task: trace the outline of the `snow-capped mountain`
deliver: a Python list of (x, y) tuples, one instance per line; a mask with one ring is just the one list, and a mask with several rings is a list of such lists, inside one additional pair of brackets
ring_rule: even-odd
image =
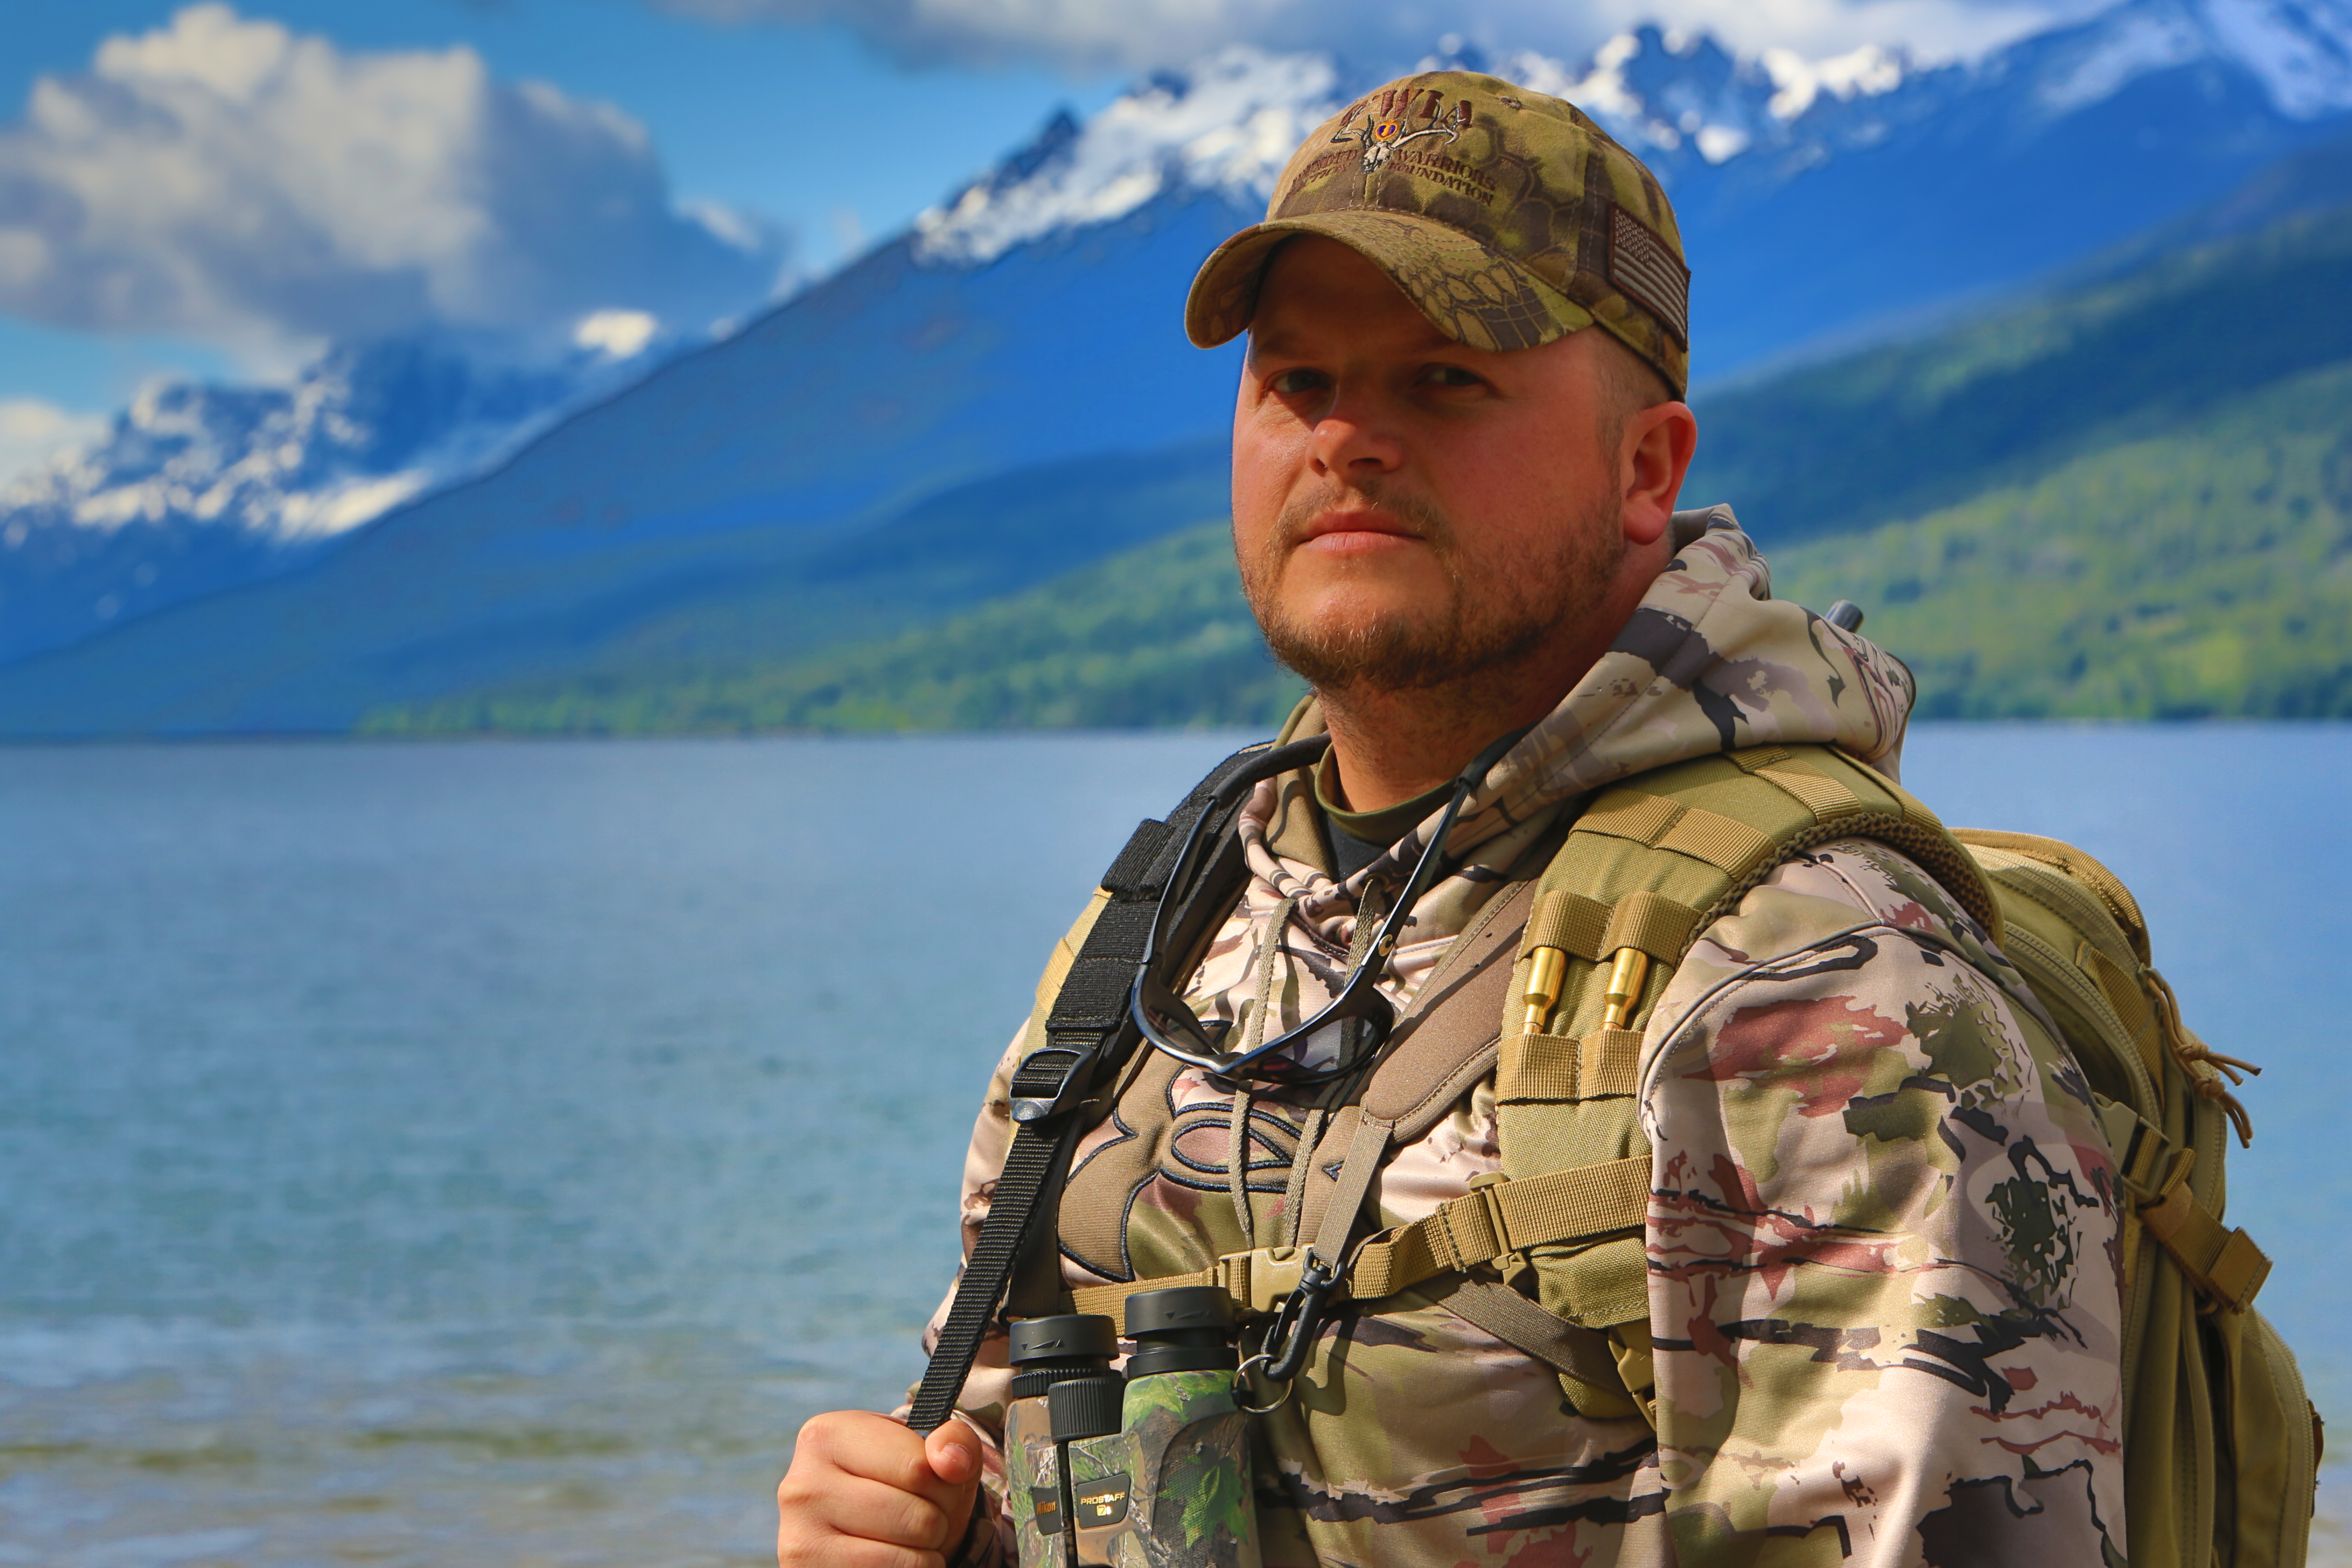
[(2084, 22), (2023, 39), (1974, 65), (1917, 66), (1900, 51), (1870, 45), (1840, 56), (1811, 61), (1789, 50), (1769, 49), (1755, 59), (1734, 58), (1707, 37), (1675, 40), (1649, 28), (1612, 39), (1580, 72), (1531, 52), (1516, 55), (1502, 64), (1504, 74), (1584, 106), (1655, 168), (1669, 184), (1689, 184), (1706, 170), (1741, 163), (1750, 181), (1787, 180), (1837, 157), (1882, 148), (1904, 132), (1980, 105), (1997, 109), (2010, 146), (2029, 142), (2066, 119), (2114, 98), (2147, 78), (2202, 66), (2241, 74), (2253, 83), (2274, 113), (2290, 121), (2315, 121), (2352, 111), (2352, 3), (2340, 0), (2126, 0)]
[[(1738, 58), (1706, 35), (1676, 36), (1648, 26), (1613, 37), (1580, 66), (1528, 50), (1490, 61), (1474, 53), (1431, 57), (1420, 66), (1488, 69), (1582, 107), (1649, 163), (1679, 198), (1697, 194), (1710, 172), (1736, 167), (1749, 189), (1782, 184), (1840, 156), (1882, 149), (1901, 132), (1969, 108), (1998, 108), (2010, 146), (2024, 143), (2154, 75), (2201, 66), (2243, 75), (2282, 120), (2308, 123), (2352, 111), (2352, 0), (2126, 0), (2088, 21), (2029, 37), (1974, 64), (1916, 65), (1903, 51), (1873, 45), (1818, 60), (1782, 48)], [(1276, 56), (1236, 47), (1186, 72), (1157, 74), (1082, 126), (1062, 115), (1032, 145), (916, 221), (921, 254), (953, 264), (986, 261), (1024, 240), (1120, 216), (1176, 185), (1219, 190), (1238, 203), (1263, 202), (1300, 136), (1388, 71), (1351, 69), (1328, 55)]]
[[(1215, 239), (1255, 215), (1299, 137), (1398, 67), (1237, 48), (1140, 83), (1083, 123), (1066, 115), (886, 244), (718, 344), (668, 357), (678, 376), (645, 376), (666, 353), (620, 321), (584, 330), (577, 360), (551, 369), (504, 368), (459, 344), (416, 342), (338, 351), (288, 390), (172, 387), (143, 395), (103, 440), (0, 494), (0, 660), (62, 647), (159, 608), (332, 553), (359, 535), (538, 528), (542, 511), (628, 521), (562, 541), (565, 577), (469, 590), (463, 616), (562, 615), (562, 594), (598, 595), (598, 617), (639, 601), (650, 538), (681, 583), (719, 545), (738, 563), (782, 560), (809, 531), (864, 528), (920, 497), (1025, 465), (1202, 440), (1221, 426), (1230, 368), (1187, 347), (1177, 324), (1183, 280)], [(2352, 0), (2126, 0), (2087, 21), (2027, 38), (1976, 62), (1925, 64), (1879, 47), (1814, 60), (1780, 50), (1738, 58), (1707, 37), (1637, 28), (1578, 63), (1528, 53), (1425, 62), (1481, 66), (1580, 103), (1652, 163), (1675, 196), (1694, 271), (1694, 362), (1702, 384), (1804, 348), (2001, 293), (2213, 201), (2263, 166), (2352, 125)], [(499, 466), (530, 437), (606, 392), (593, 439), (557, 443), (564, 462)], [(1102, 395), (1082, 409), (1062, 396), (1081, 363)], [(698, 376), (730, 390), (679, 414)]]
[(332, 349), (285, 387), (230, 387), (164, 381), (143, 389), (99, 441), (66, 452), (0, 489), (0, 660), (67, 645), (126, 617), (296, 565), (333, 539), (420, 495), (480, 470), (581, 403), (636, 377), (664, 355), (641, 317), (593, 322), (578, 352), (553, 364), (508, 363), (496, 346), (428, 334)]
[(1288, 157), (1307, 133), (1342, 105), (1342, 72), (1336, 60), (1315, 55), (1271, 56), (1253, 48), (1236, 47), (1219, 52), (1186, 74), (1159, 73), (1115, 100), (1082, 128), (1066, 113), (1055, 117), (1034, 142), (967, 186), (950, 203), (919, 215), (915, 223), (917, 255), (930, 263), (970, 266), (992, 261), (1017, 245), (1121, 217), (1171, 191), (1215, 192), (1243, 207), (1262, 207)]
[[(1612, 38), (1580, 66), (1532, 52), (1432, 57), (1420, 64), (1486, 69), (1580, 104), (1654, 166), (1675, 197), (1694, 268), (1695, 362), (1704, 380), (1866, 321), (1997, 288), (2052, 268), (2221, 193), (2262, 163), (2305, 144), (2352, 110), (2352, 0), (2125, 0), (2087, 21), (2025, 38), (1977, 62), (1926, 65), (1877, 45), (1816, 60), (1780, 48), (1739, 58), (1706, 35), (1676, 36), (1648, 26)], [(1034, 146), (917, 220), (918, 254), (942, 266), (988, 263), (1017, 245), (1119, 217), (1179, 189), (1213, 190), (1239, 208), (1264, 203), (1297, 138), (1391, 70), (1357, 70), (1331, 58), (1234, 48), (1184, 74), (1153, 77), (1086, 123), (1057, 120)]]

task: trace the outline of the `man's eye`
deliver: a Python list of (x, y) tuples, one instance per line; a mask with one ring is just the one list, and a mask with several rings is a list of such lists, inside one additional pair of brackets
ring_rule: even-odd
[(1425, 381), (1439, 385), (1454, 387), (1467, 387), (1482, 384), (1480, 377), (1461, 367), (1450, 365), (1436, 365), (1429, 368), (1424, 374)]
[(1326, 384), (1326, 379), (1320, 372), (1306, 369), (1292, 369), (1276, 374), (1268, 383), (1270, 389), (1278, 395), (1292, 395), (1318, 390)]

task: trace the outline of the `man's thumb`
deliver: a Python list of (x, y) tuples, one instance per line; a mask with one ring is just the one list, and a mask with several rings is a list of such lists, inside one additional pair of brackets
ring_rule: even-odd
[(982, 1468), (982, 1440), (975, 1430), (961, 1419), (950, 1417), (927, 1436), (925, 1445), (927, 1461), (937, 1479), (968, 1501), (971, 1489), (977, 1482)]

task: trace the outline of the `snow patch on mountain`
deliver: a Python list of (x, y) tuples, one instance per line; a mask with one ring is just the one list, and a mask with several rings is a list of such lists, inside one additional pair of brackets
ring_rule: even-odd
[(2053, 118), (2102, 100), (2144, 75), (2191, 62), (2208, 51), (2210, 42), (2187, 6), (2137, 5), (2122, 6), (2097, 20), (2083, 36), (2083, 47), (2063, 52), (2034, 94), (2041, 107)]
[[(1227, 47), (1187, 74), (1159, 73), (1083, 124), (1059, 114), (1032, 144), (914, 222), (916, 255), (929, 263), (972, 266), (991, 262), (1015, 247), (1054, 233), (1116, 220), (1172, 188), (1216, 191), (1244, 205), (1265, 201), (1299, 141), (1344, 105), (1342, 70), (1329, 56)], [(1581, 71), (1538, 53), (1520, 52), (1502, 62), (1501, 75), (1577, 103), (1635, 149), (1671, 153), (1687, 149), (1711, 165), (1728, 162), (1765, 139), (1765, 125), (1799, 117), (1817, 104), (1885, 94), (1906, 79), (1906, 61), (1875, 46), (1819, 61), (1780, 49), (1762, 61), (1736, 58), (1707, 36), (1674, 37), (1649, 27), (1609, 40)], [(1423, 63), (1481, 68), (1474, 58), (1450, 52)]]
[(0, 490), (0, 545), (17, 546), (29, 530), (63, 527), (111, 531), (135, 523), (226, 526), (278, 543), (303, 543), (347, 531), (426, 490), (492, 462), (585, 396), (615, 384), (614, 372), (646, 352), (654, 333), (634, 312), (603, 312), (582, 322), (580, 353), (551, 367), (487, 364), (462, 347), (425, 335), (338, 350), (308, 367), (289, 387), (225, 387), (164, 381), (143, 389), (99, 439), (66, 451)]
[(1115, 221), (1173, 187), (1222, 191), (1245, 203), (1265, 201), (1292, 152), (1310, 131), (1338, 110), (1339, 70), (1330, 58), (1307, 54), (1279, 55), (1236, 46), (1222, 51), (1184, 76), (1163, 73), (1119, 98), (1081, 127), (1066, 115), (1058, 116), (1035, 143), (915, 222), (916, 254), (925, 261), (968, 266), (985, 264), (1018, 246), (1057, 231)]
[(1996, 79), (2004, 68), (2022, 70), (2033, 79), (2035, 102), (2053, 119), (2099, 101), (2150, 73), (2205, 61), (2236, 67), (2257, 81), (2277, 112), (2290, 120), (2313, 121), (2352, 110), (2352, 0), (2126, 0), (2079, 25), (2028, 38), (1987, 63), (1986, 74)]
[(2338, 0), (2208, 0), (2202, 8), (2208, 34), (2221, 49), (2251, 68), (2264, 83), (2278, 109), (2291, 118), (2308, 120), (2352, 109), (2352, 4)]
[(78, 413), (37, 398), (0, 398), (0, 485), (42, 466), (58, 455), (102, 438), (110, 423), (107, 416)]
[(1530, 50), (1512, 54), (1504, 60), (1501, 73), (1531, 88), (1574, 102), (1639, 154), (1670, 184), (1693, 161), (1708, 167), (1723, 165), (1751, 153), (1808, 144), (1864, 144), (1883, 132), (1837, 110), (1895, 93), (1920, 75), (1906, 54), (1874, 45), (1816, 60), (1780, 47), (1751, 58), (1733, 55), (1706, 35), (1682, 35), (1647, 26), (1608, 39), (1581, 68)]
[(1838, 56), (1811, 61), (1786, 47), (1764, 50), (1759, 58), (1776, 89), (1766, 108), (1777, 121), (1792, 121), (1811, 108), (1824, 91), (1839, 101), (1884, 95), (1900, 87), (1907, 73), (1908, 60), (1902, 55), (1873, 43)]

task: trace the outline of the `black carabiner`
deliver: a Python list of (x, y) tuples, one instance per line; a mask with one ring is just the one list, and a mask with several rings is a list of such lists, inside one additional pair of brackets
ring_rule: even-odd
[(1344, 1268), (1328, 1262), (1310, 1249), (1298, 1286), (1280, 1306), (1261, 1352), (1249, 1358), (1239, 1370), (1244, 1382), (1255, 1373), (1279, 1386), (1281, 1393), (1273, 1405), (1265, 1406), (1243, 1405), (1257, 1415), (1277, 1408), (1288, 1396), (1291, 1385), (1301, 1370), (1323, 1324), (1330, 1298), (1346, 1275)]

